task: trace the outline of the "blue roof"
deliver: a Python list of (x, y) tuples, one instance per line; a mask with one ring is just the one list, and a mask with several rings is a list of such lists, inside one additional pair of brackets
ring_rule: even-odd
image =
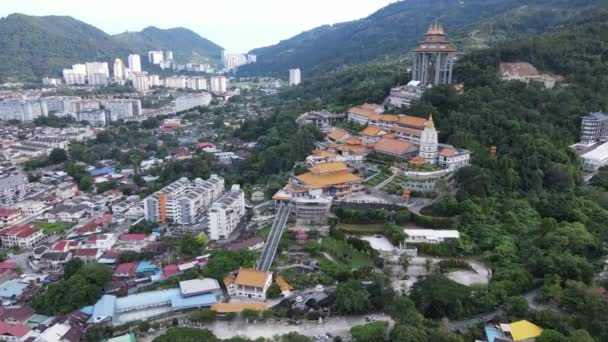
[(172, 298), (171, 303), (172, 309), (177, 310), (198, 307), (209, 306), (213, 304), (217, 303), (217, 298), (215, 294), (205, 294), (197, 296), (187, 297), (182, 297), (180, 292), (180, 294)]
[(172, 289), (161, 290), (144, 292), (123, 297), (117, 299), (116, 304), (116, 311), (127, 311), (142, 307), (150, 307), (170, 304), (173, 297), (182, 295), (179, 288), (174, 288)]
[(113, 318), (115, 311), (115, 305), (117, 301), (116, 296), (110, 295), (103, 295), (97, 302), (94, 306), (92, 315), (89, 320), (92, 322), (100, 322), (105, 320), (108, 318)]
[(136, 270), (136, 273), (155, 273), (159, 270), (158, 266), (149, 261), (145, 261), (145, 260), (140, 262)]
[(92, 170), (89, 171), (90, 176), (94, 177), (103, 175), (107, 174), (111, 174), (115, 173), (115, 167), (105, 167), (101, 168)]
[(501, 335), (499, 331), (495, 328), (486, 326), (484, 330), (485, 330), (486, 335), (488, 342), (494, 342), (495, 339)]
[(80, 311), (86, 314), (91, 315), (93, 314), (94, 307), (92, 304), (91, 306), (87, 306), (80, 309)]
[(29, 285), (21, 283), (17, 280), (9, 280), (0, 285), (0, 297), (5, 298), (12, 298), (20, 296)]

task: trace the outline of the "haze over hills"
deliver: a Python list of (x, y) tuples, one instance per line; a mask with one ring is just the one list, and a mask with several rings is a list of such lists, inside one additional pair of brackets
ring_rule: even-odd
[(255, 49), (249, 52), (258, 56), (257, 63), (240, 68), (240, 74), (284, 74), (288, 68), (299, 67), (304, 69), (308, 74), (332, 70), (343, 65), (367, 62), (384, 56), (404, 54), (411, 49), (425, 32), (428, 24), (436, 18), (443, 24), (454, 42), (463, 50), (485, 47), (498, 41), (523, 35), (539, 34), (548, 31), (558, 29), (574, 18), (591, 13), (606, 2), (601, 0), (470, 0), (463, 1), (448, 0), (408, 0), (391, 4), (363, 19), (333, 25), (322, 26), (305, 32), (271, 46)]
[(59, 75), (62, 69), (75, 63), (98, 60), (111, 62), (116, 56), (125, 60), (129, 53), (143, 53), (152, 49), (163, 49), (172, 50), (177, 61), (181, 63), (205, 61), (215, 63), (220, 59), (222, 47), (185, 28), (174, 28), (165, 30), (152, 27), (147, 28), (140, 32), (131, 32), (112, 36), (93, 26), (68, 16), (32, 16), (21, 14), (12, 14), (0, 20), (0, 80), (36, 80), (47, 75)]

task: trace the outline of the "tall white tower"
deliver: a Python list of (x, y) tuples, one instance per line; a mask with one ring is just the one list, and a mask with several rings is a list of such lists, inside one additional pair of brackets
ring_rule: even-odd
[(436, 164), (438, 157), (438, 135), (433, 120), (431, 113), (420, 138), (420, 143), (419, 156), (423, 158), (431, 164)]
[(129, 68), (131, 72), (137, 73), (142, 71), (141, 66), (141, 62), (140, 55), (136, 54), (130, 54), (128, 57), (128, 62)]
[(116, 58), (114, 62), (113, 69), (114, 78), (117, 80), (124, 80), (125, 78), (125, 66), (123, 62), (120, 58)]
[(289, 72), (290, 76), (289, 83), (291, 85), (299, 85), (301, 82), (301, 72), (299, 68), (295, 68), (297, 69), (290, 69)]

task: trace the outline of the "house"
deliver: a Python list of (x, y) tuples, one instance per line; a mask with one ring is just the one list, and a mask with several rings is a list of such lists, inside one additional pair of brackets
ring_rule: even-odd
[(72, 257), (72, 253), (67, 251), (48, 251), (41, 255), (37, 264), (37, 267), (40, 269), (44, 268), (50, 271), (61, 271), (64, 264), (68, 262)]
[(163, 267), (163, 277), (169, 277), (175, 275), (179, 273), (179, 270), (177, 265), (167, 265)]
[(70, 232), (67, 237), (70, 239), (81, 238), (79, 237), (84, 237), (96, 234), (100, 234), (102, 230), (100, 226), (94, 225), (96, 224), (92, 222), (90, 223), (85, 225)]
[(115, 269), (112, 275), (113, 278), (120, 279), (130, 279), (135, 277), (136, 273), (139, 263), (137, 262), (133, 262), (129, 263), (123, 263), (118, 265)]
[(0, 307), (0, 321), (11, 324), (25, 323), (34, 315), (34, 311), (30, 305), (26, 304), (25, 305), (9, 307)]
[(31, 200), (27, 200), (15, 204), (16, 208), (20, 209), (25, 216), (37, 216), (43, 214), (47, 210), (51, 208), (43, 201)]
[(102, 250), (95, 248), (91, 248), (85, 249), (81, 248), (73, 251), (73, 256), (74, 258), (78, 258), (84, 261), (85, 263), (96, 262), (98, 261), (102, 254)]
[(29, 286), (28, 284), (25, 284), (19, 281), (19, 279), (14, 279), (3, 282), (0, 286), (0, 299), (5, 302), (13, 303), (21, 299), (23, 294)]
[(0, 322), (0, 340), (9, 341), (25, 341), (29, 339), (32, 335), (32, 331), (27, 325), (21, 324), (11, 324), (1, 321)]
[(78, 186), (74, 183), (64, 183), (66, 184), (61, 184), (56, 188), (55, 192), (55, 196), (63, 200), (71, 198), (77, 195), (78, 191)]
[(115, 244), (116, 240), (115, 236), (112, 234), (94, 234), (96, 235), (91, 235), (87, 237), (87, 239), (83, 241), (81, 248), (86, 249), (98, 249), (102, 251), (102, 252), (106, 250), (111, 249), (114, 244)]
[(23, 218), (23, 213), (21, 209), (15, 208), (0, 208), (0, 226), (6, 226), (14, 224), (14, 223), (22, 218)]
[(266, 300), (266, 293), (268, 289), (272, 284), (272, 272), (259, 271), (254, 269), (241, 268), (238, 273), (231, 288), (234, 290), (233, 295), (239, 297), (260, 300)]
[(90, 212), (90, 207), (84, 204), (72, 205), (68, 205), (60, 204), (45, 213), (44, 216), (49, 222), (77, 222), (86, 215)]
[(104, 168), (94, 169), (89, 171), (89, 175), (94, 178), (111, 175), (115, 173), (116, 173), (116, 169), (113, 167), (102, 167)]
[(287, 282), (282, 276), (277, 276), (275, 280), (275, 282), (279, 287), (281, 290), (281, 292), (284, 297), (288, 297), (293, 289), (293, 286), (288, 283)]
[(139, 251), (149, 243), (156, 240), (156, 234), (121, 234), (118, 239), (117, 244), (117, 249), (126, 250), (132, 250)]
[(9, 261), (2, 261), (4, 262), (0, 262), (0, 281), (4, 281), (13, 278), (17, 276), (17, 265), (15, 262)]
[(32, 224), (28, 224), (24, 225), (13, 226), (2, 230), (0, 230), (0, 238), (2, 242), (2, 247), (8, 247), (31, 248), (35, 246), (42, 241), (44, 236), (42, 230), (36, 229)]
[(56, 252), (66, 252), (79, 248), (80, 243), (78, 241), (72, 240), (61, 240), (57, 242), (51, 247), (51, 251)]

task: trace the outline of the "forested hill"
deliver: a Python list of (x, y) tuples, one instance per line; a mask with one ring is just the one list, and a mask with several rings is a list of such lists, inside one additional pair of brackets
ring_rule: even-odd
[[(516, 314), (517, 319), (527, 319), (547, 329), (545, 341), (608, 341), (608, 304), (592, 288), (608, 285), (608, 281), (599, 282), (594, 277), (604, 264), (608, 242), (608, 170), (604, 170), (588, 185), (583, 183), (581, 161), (568, 146), (577, 140), (580, 116), (591, 111), (608, 110), (608, 14), (603, 12), (558, 32), (498, 44), (495, 48), (482, 50), (467, 55), (458, 62), (456, 71), (465, 86), (464, 95), (459, 95), (450, 87), (440, 86), (432, 88), (406, 114), (423, 116), (433, 113), (442, 141), (472, 150), (472, 165), (459, 171), (455, 176), (456, 195), (444, 194), (431, 209), (436, 216), (458, 215), (462, 243), (450, 255), (458, 257), (476, 256), (491, 266), (493, 277), (488, 287), (476, 287), (471, 294), (460, 297), (445, 283), (430, 283), (438, 291), (425, 293), (414, 288), (412, 296), (419, 311), (428, 318), (460, 319), (501, 307), (508, 311), (513, 302), (526, 302), (522, 295), (540, 287), (539, 299), (549, 310), (525, 308)], [(272, 117), (247, 120), (237, 134), (247, 139), (259, 137), (255, 155), (243, 162), (231, 183), (267, 185), (269, 194), (284, 184), (295, 162), (303, 160), (314, 146), (315, 134), (307, 127), (299, 128), (293, 121), (298, 115), (310, 109), (348, 106), (371, 100), (381, 101), (391, 85), (391, 67), (396, 72), (393, 62), (382, 61), (345, 68), (339, 71), (314, 77), (298, 86), (269, 99), (276, 112)], [(544, 71), (562, 74), (568, 84), (545, 90), (541, 85), (499, 81), (496, 76), (496, 65), (502, 61), (530, 61)], [(480, 339), (484, 332), (480, 332), (466, 340)], [(497, 146), (496, 156), (490, 153), (491, 146)]]
[(126, 56), (128, 50), (114, 41), (108, 34), (90, 25), (70, 17), (62, 16), (48, 16), (40, 17), (17, 14), (12, 14), (0, 20), (0, 80), (21, 79), (32, 79), (46, 75), (58, 75), (62, 69), (74, 63), (90, 60), (108, 60), (113, 56)]
[(127, 32), (113, 36), (114, 39), (123, 45), (140, 54), (144, 54), (151, 50), (169, 50), (173, 51), (175, 60), (179, 63), (185, 64), (189, 62), (206, 63), (219, 63), (221, 60), (222, 47), (209, 40), (204, 38), (192, 31), (185, 28), (160, 29), (155, 27), (148, 27), (139, 32)]
[(15, 80), (38, 81), (40, 77), (50, 75), (59, 76), (62, 69), (71, 66), (71, 64), (97, 60), (111, 62), (118, 57), (124, 60), (130, 52), (144, 53), (149, 49), (171, 49), (180, 64), (192, 61), (208, 61), (217, 62), (221, 54), (221, 47), (201, 37), (190, 30), (179, 28), (165, 30), (151, 27), (140, 32), (128, 33), (112, 36), (88, 24), (68, 16), (32, 16), (20, 14), (12, 14), (0, 20), (0, 82)]
[(366, 18), (349, 22), (319, 27), (283, 41), (275, 45), (252, 50), (258, 57), (258, 63), (245, 66), (239, 70), (241, 75), (264, 74), (285, 75), (288, 68), (299, 67), (308, 75), (331, 70), (346, 64), (364, 63), (384, 56), (404, 54), (409, 51), (426, 31), (428, 24), (436, 18), (445, 26), (448, 33), (461, 49), (485, 47), (500, 40), (511, 39), (519, 35), (531, 35), (538, 34), (561, 27), (572, 19), (591, 12), (599, 6), (605, 5), (605, 0), (469, 0), (465, 1), (449, 0), (407, 0), (388, 5)]

